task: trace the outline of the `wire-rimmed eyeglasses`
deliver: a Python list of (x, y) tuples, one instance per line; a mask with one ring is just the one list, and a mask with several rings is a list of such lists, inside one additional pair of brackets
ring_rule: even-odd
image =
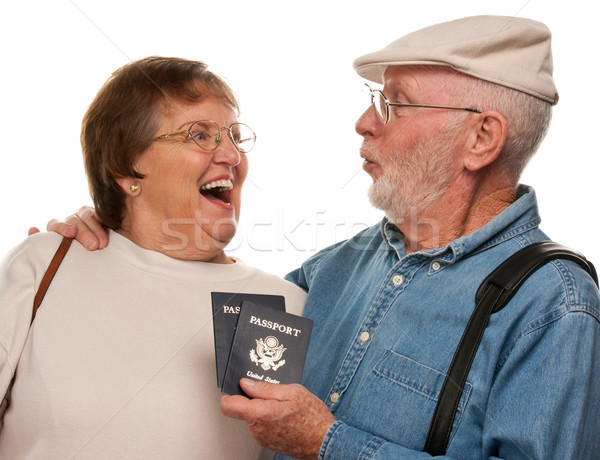
[(383, 92), (379, 90), (371, 88), (366, 82), (365, 85), (368, 89), (370, 95), (371, 103), (374, 106), (378, 121), (382, 124), (387, 124), (390, 119), (390, 106), (397, 107), (407, 107), (430, 108), (441, 109), (458, 110), (462, 110), (477, 113), (482, 113), (481, 111), (471, 108), (447, 106), (427, 105), (419, 104), (397, 103), (390, 102)]
[(202, 149), (206, 151), (211, 151), (217, 148), (222, 139), (221, 134), (222, 130), (227, 130), (229, 138), (240, 153), (248, 153), (254, 147), (256, 140), (256, 135), (249, 126), (243, 123), (236, 122), (227, 127), (220, 127), (214, 120), (200, 120), (192, 123), (187, 130), (173, 133), (159, 135), (153, 139), (154, 141), (180, 135), (186, 135), (187, 140), (191, 140)]

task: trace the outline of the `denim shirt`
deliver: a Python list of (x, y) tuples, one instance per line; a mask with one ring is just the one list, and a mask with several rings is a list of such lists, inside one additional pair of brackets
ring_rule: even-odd
[[(387, 220), (313, 256), (287, 278), (309, 292), (304, 314), (315, 321), (302, 384), (325, 402), (337, 419), (326, 435), (320, 449), (320, 459), (391, 459), (428, 457), (422, 451), (438, 395), (455, 350), (475, 304), (475, 294), (482, 280), (505, 259), (528, 244), (548, 239), (538, 227), (540, 222), (534, 190), (520, 185), (517, 200), (485, 226), (440, 248), (406, 254), (402, 233)], [(504, 309), (492, 315), (472, 365), (453, 423), (447, 454), (451, 458), (516, 458), (539, 459), (599, 458), (600, 444), (600, 303), (597, 289), (589, 275), (571, 261), (555, 260), (544, 265), (527, 280)]]

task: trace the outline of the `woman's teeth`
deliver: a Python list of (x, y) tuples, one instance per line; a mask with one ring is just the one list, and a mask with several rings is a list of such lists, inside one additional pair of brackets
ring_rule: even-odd
[(227, 179), (228, 180), (218, 180), (205, 184), (200, 187), (200, 193), (204, 196), (209, 199), (215, 199), (220, 201), (226, 204), (231, 204), (231, 191), (233, 188), (233, 184), (231, 180)]
[(217, 180), (201, 186), (200, 189), (201, 191), (215, 189), (215, 188), (219, 188), (222, 190), (231, 190), (233, 189), (233, 185), (232, 181), (228, 179), (229, 180)]

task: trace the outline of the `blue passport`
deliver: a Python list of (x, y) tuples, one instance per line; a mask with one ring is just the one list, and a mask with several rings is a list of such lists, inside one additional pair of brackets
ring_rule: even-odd
[(213, 323), (215, 355), (218, 387), (221, 388), (225, 374), (237, 323), (241, 307), (244, 301), (247, 300), (263, 305), (268, 308), (280, 311), (285, 311), (285, 300), (283, 296), (279, 295), (256, 294), (244, 293), (218, 292), (212, 292)]
[(223, 392), (232, 395), (238, 394), (245, 395), (239, 385), (239, 380), (244, 377), (267, 382), (284, 384), (299, 383), (301, 379), (313, 325), (313, 321), (309, 319), (267, 307), (249, 300), (245, 300), (241, 309), (222, 387)]

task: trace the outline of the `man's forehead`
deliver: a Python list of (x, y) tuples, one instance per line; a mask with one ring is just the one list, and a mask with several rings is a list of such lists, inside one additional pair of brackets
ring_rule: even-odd
[(403, 66), (388, 66), (384, 72), (383, 77), (384, 88), (388, 91), (399, 92), (408, 92), (420, 89), (439, 79), (440, 75), (451, 76), (450, 72), (445, 73), (442, 69), (436, 70), (425, 67)]

